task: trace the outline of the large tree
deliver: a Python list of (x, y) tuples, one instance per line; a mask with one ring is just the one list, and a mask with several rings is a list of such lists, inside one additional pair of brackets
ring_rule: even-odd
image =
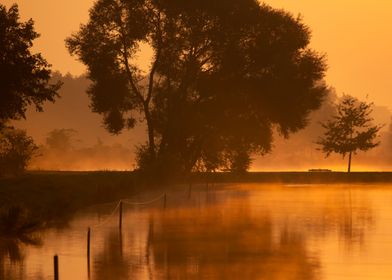
[(379, 143), (376, 139), (379, 131), (382, 127), (382, 125), (374, 125), (372, 116), (372, 103), (367, 103), (359, 100), (349, 95), (345, 95), (337, 106), (337, 113), (329, 120), (321, 124), (325, 130), (324, 136), (320, 138), (317, 143), (321, 146), (321, 151), (328, 156), (332, 153), (336, 153), (341, 154), (344, 158), (348, 153), (348, 173), (351, 173), (351, 166), (352, 154), (355, 154), (358, 150), (365, 151), (369, 150), (379, 145)]
[(18, 5), (14, 4), (7, 10), (5, 6), (0, 4), (0, 127), (9, 120), (14, 120), (24, 118), (27, 107), (32, 104), (36, 106), (37, 110), (42, 110), (42, 105), (44, 101), (53, 101), (57, 95), (57, 91), (60, 87), (60, 83), (50, 83), (51, 73), (50, 66), (44, 58), (38, 53), (32, 53), (31, 48), (35, 39), (39, 37), (39, 34), (35, 32), (32, 18), (26, 22), (20, 22), (19, 17)]
[[(198, 0), (181, 1), (141, 0), (98, 0), (90, 11), (90, 20), (66, 41), (70, 53), (77, 56), (88, 68), (88, 75), (93, 84), (88, 91), (93, 111), (103, 114), (106, 128), (113, 133), (118, 133), (125, 128), (132, 128), (140, 111), (147, 125), (149, 141), (139, 149), (139, 165), (167, 170), (188, 171), (194, 167), (212, 162), (215, 169), (230, 163), (235, 164), (237, 154), (265, 153), (271, 150), (272, 130), (276, 127), (285, 137), (307, 125), (307, 117), (310, 112), (318, 108), (327, 89), (322, 82), (325, 70), (324, 57), (309, 49), (310, 31), (301, 20), (282, 10), (276, 10), (255, 0), (218, 0), (214, 1)], [(138, 64), (133, 63), (143, 43), (152, 47), (154, 54), (149, 72), (144, 76)]]

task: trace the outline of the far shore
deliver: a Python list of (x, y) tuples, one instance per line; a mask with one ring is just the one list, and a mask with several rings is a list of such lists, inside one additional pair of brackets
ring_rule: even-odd
[[(339, 171), (329, 171), (323, 169), (320, 171), (268, 171), (249, 172), (242, 174), (235, 174), (228, 172), (202, 172), (194, 173), (189, 177), (178, 179), (169, 180), (170, 183), (226, 183), (256, 182), (267, 183), (297, 183), (301, 184), (306, 183), (313, 183), (317, 184), (322, 183), (385, 183), (392, 182), (392, 171), (353, 171), (350, 173)], [(24, 178), (28, 178), (33, 180), (38, 179), (49, 178), (54, 179), (58, 176), (58, 178), (78, 179), (85, 178), (99, 178), (105, 181), (110, 181), (114, 178), (125, 180), (129, 183), (145, 185), (161, 183), (163, 182), (160, 180), (155, 181), (152, 175), (147, 178), (143, 178), (144, 176), (133, 171), (45, 171), (30, 171), (19, 178), (9, 178), (5, 180), (9, 182), (19, 181)], [(0, 189), (4, 182), (5, 179), (0, 179)]]
[(43, 222), (48, 226), (67, 223), (77, 210), (91, 205), (116, 201), (149, 192), (155, 193), (170, 192), (170, 188), (174, 185), (180, 188), (189, 189), (190, 185), (202, 187), (209, 186), (219, 189), (219, 184), (240, 183), (281, 184), (285, 185), (292, 184), (323, 184), (327, 187), (333, 184), (359, 185), (392, 184), (392, 172), (353, 172), (349, 174), (344, 172), (251, 172), (239, 175), (226, 172), (204, 173), (193, 173), (190, 177), (165, 182), (151, 176), (146, 176), (136, 172), (126, 171), (106, 171), (82, 172), (70, 171), (66, 172), (58, 171), (31, 171), (19, 177), (0, 179), (0, 210), (5, 211), (14, 205), (24, 208), (34, 217)]

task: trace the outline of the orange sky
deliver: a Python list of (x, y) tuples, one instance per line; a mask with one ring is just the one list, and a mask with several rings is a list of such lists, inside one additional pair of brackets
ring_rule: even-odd
[[(368, 94), (369, 100), (388, 107), (392, 110), (392, 35), (392, 1), (388, 0), (333, 0), (325, 1), (303, 0), (268, 0), (267, 3), (276, 8), (283, 8), (295, 14), (302, 13), (305, 22), (313, 31), (312, 47), (319, 51), (327, 54), (329, 69), (327, 73), (327, 82), (336, 88), (338, 93), (347, 93), (363, 98)], [(41, 38), (36, 40), (35, 49), (43, 53), (44, 57), (52, 64), (54, 69), (75, 74), (80, 74), (84, 71), (84, 67), (68, 54), (64, 46), (64, 38), (78, 29), (80, 23), (87, 21), (88, 11), (94, 0), (69, 0), (65, 1), (41, 0), (1, 0), (8, 7), (15, 2), (19, 4), (22, 19), (33, 17), (36, 23), (36, 30), (41, 34)]]

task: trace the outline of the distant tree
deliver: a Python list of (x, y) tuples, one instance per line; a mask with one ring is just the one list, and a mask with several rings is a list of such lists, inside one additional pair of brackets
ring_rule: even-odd
[[(232, 149), (234, 143), (246, 143), (247, 153), (265, 153), (271, 150), (272, 131), (275, 126), (284, 137), (305, 127), (308, 114), (319, 107), (327, 88), (322, 81), (325, 70), (324, 57), (309, 49), (310, 31), (300, 20), (281, 10), (276, 10), (255, 0), (231, 1), (223, 0), (209, 1), (201, 0), (175, 1), (145, 0), (98, 0), (90, 12), (90, 21), (65, 41), (70, 53), (77, 56), (88, 68), (88, 76), (93, 83), (88, 91), (93, 111), (103, 115), (106, 128), (114, 134), (135, 125), (137, 115), (141, 112), (147, 124), (148, 142), (138, 150), (138, 156), (143, 166), (157, 170), (183, 172), (190, 171), (199, 161), (205, 161), (205, 165), (212, 164), (210, 168), (222, 167), (225, 162), (219, 160)], [(155, 51), (150, 70), (146, 75), (134, 61), (142, 44), (147, 44)]]
[(31, 19), (26, 22), (19, 22), (19, 13), (17, 4), (13, 4), (8, 11), (4, 5), (0, 4), (0, 127), (9, 120), (14, 120), (24, 118), (27, 106), (33, 104), (38, 111), (42, 111), (42, 105), (44, 101), (54, 101), (61, 84), (60, 82), (52, 84), (49, 81), (51, 77), (51, 73), (50, 66), (44, 58), (39, 53), (33, 54), (30, 49), (33, 45), (33, 41), (40, 36), (34, 30), (34, 21)]
[(372, 125), (373, 118), (371, 116), (373, 104), (361, 101), (351, 96), (345, 95), (337, 106), (337, 114), (331, 119), (322, 124), (325, 130), (326, 130), (324, 136), (319, 139), (317, 143), (321, 146), (321, 151), (326, 154), (327, 158), (331, 153), (338, 153), (344, 156), (349, 155), (348, 164), (348, 174), (351, 170), (351, 166), (352, 154), (356, 154), (357, 150), (366, 151), (375, 147), (380, 144), (376, 140), (379, 131), (382, 127), (382, 125)]
[(24, 172), (27, 166), (30, 161), (37, 153), (38, 148), (35, 144), (32, 138), (28, 136), (24, 130), (16, 129), (11, 127), (7, 127), (0, 130), (0, 175), (18, 175)]
[(57, 150), (62, 152), (66, 152), (72, 149), (75, 141), (75, 136), (77, 135), (77, 131), (73, 129), (55, 129), (51, 131), (47, 134), (46, 140), (46, 144), (50, 150)]

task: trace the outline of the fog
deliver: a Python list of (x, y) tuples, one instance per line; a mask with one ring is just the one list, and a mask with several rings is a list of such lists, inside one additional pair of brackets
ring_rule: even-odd
[[(338, 101), (339, 97), (333, 89), (320, 109), (310, 114), (309, 121), (309, 125), (304, 129), (297, 133), (292, 135), (287, 139), (282, 138), (276, 133), (273, 149), (271, 153), (262, 157), (256, 155), (252, 169), (255, 171), (271, 171), (275, 170), (282, 171), (304, 171), (310, 169), (330, 169), (336, 171), (347, 171), (347, 158), (343, 158), (341, 155), (331, 154), (328, 158), (319, 150), (320, 146), (316, 144), (318, 138), (323, 135), (324, 130), (320, 122), (324, 122), (334, 114), (333, 103)], [(391, 112), (387, 107), (374, 104), (373, 113), (374, 123), (380, 124), (384, 125), (380, 132), (378, 139), (380, 145), (366, 152), (359, 152), (353, 158), (353, 171), (387, 171), (392, 170), (392, 152), (391, 154), (392, 140)]]
[[(89, 83), (88, 79), (83, 76), (78, 77), (74, 77), (70, 75), (61, 76), (61, 73), (56, 73), (53, 79), (61, 79), (64, 83), (60, 91), (60, 98), (54, 103), (46, 103), (44, 107), (44, 112), (36, 112), (34, 108), (30, 108), (26, 115), (26, 120), (17, 121), (12, 124), (16, 127), (25, 129), (29, 135), (33, 137), (36, 143), (40, 146), (39, 155), (31, 163), (29, 168), (35, 170), (129, 170), (134, 168), (134, 154), (135, 144), (144, 141), (144, 128), (138, 125), (134, 130), (118, 135), (112, 135), (107, 132), (102, 125), (102, 120), (100, 115), (91, 112), (89, 105), (89, 99), (86, 93)], [(74, 132), (69, 135), (69, 142), (66, 150), (62, 147), (48, 147), (47, 143), (47, 138), (50, 132), (62, 129)]]
[[(60, 98), (54, 103), (45, 103), (44, 112), (36, 112), (32, 107), (28, 110), (26, 120), (14, 122), (14, 126), (24, 129), (31, 135), (40, 147), (39, 156), (32, 161), (29, 168), (33, 170), (131, 170), (135, 168), (135, 147), (146, 142), (146, 134), (145, 127), (141, 118), (135, 128), (117, 135), (112, 135), (106, 131), (102, 124), (102, 118), (99, 114), (93, 113), (89, 107), (89, 98), (86, 93), (89, 83), (88, 79), (83, 76), (75, 77), (68, 74), (63, 76), (59, 73), (55, 73), (54, 79), (61, 79), (64, 83), (60, 91)], [(323, 132), (320, 122), (327, 120), (334, 113), (333, 104), (342, 95), (332, 90), (323, 105), (318, 111), (311, 113), (308, 126), (304, 129), (286, 139), (275, 133), (273, 148), (270, 154), (262, 156), (254, 156), (251, 171), (301, 171), (313, 168), (323, 168), (342, 171), (346, 171), (347, 161), (339, 155), (332, 155), (327, 158), (319, 151), (316, 142)], [(353, 157), (353, 171), (372, 170), (384, 171), (391, 170), (392, 162), (392, 131), (390, 122), (391, 112), (387, 107), (375, 104), (373, 114), (376, 123), (385, 124), (379, 136), (380, 145), (366, 153), (360, 152)], [(70, 143), (66, 150), (62, 148), (49, 147), (47, 141), (48, 135), (56, 129), (73, 131), (69, 136)]]

